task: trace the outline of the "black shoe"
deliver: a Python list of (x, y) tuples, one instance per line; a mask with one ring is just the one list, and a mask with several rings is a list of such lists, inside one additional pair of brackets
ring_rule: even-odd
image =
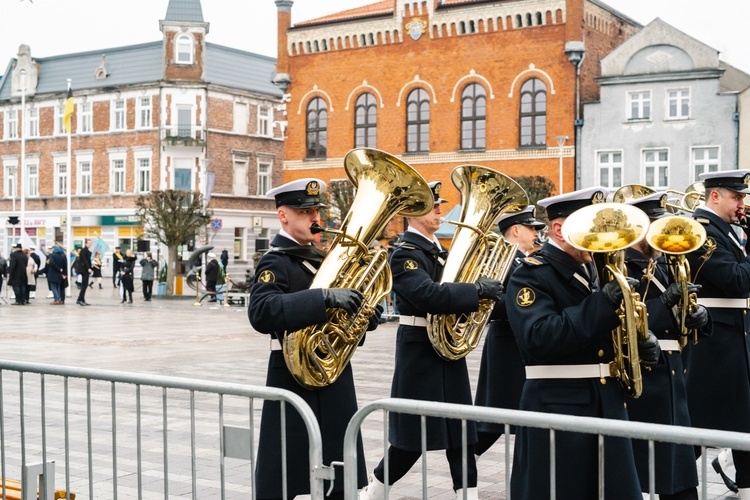
[(131, 297), (128, 301), (129, 304), (132, 304), (133, 302), (132, 298)]
[(719, 460), (718, 456), (712, 460), (712, 466), (716, 473), (720, 475), (725, 484), (727, 488), (735, 493), (738, 493), (738, 488), (735, 482), (726, 475), (722, 469)]
[(80, 300), (79, 299), (76, 303), (81, 306), (85, 306), (87, 304), (84, 301)]
[(102, 285), (100, 283), (99, 285), (99, 289), (103, 289)]
[(93, 285), (95, 284), (91, 283), (89, 284), (89, 288), (93, 288)]

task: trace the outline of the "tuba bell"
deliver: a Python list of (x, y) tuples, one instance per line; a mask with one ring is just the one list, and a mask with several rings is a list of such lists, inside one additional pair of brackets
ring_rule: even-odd
[[(441, 279), (442, 283), (452, 282), (473, 283), (482, 275), (502, 281), (506, 278), (518, 245), (507, 243), (503, 237), (491, 231), (496, 219), (504, 213), (523, 210), (528, 204), (528, 198), (523, 188), (508, 176), (489, 168), (476, 165), (463, 165), (455, 168), (451, 174), (451, 180), (461, 194), (462, 208), (459, 221), (445, 221), (458, 226), (450, 247), (451, 251), (446, 260)], [(478, 311), (468, 314), (427, 314), (427, 330), (430, 341), (440, 356), (447, 360), (456, 360), (465, 356), (478, 345), (496, 301), (481, 299)]]
[(365, 333), (375, 308), (391, 290), (391, 273), (385, 250), (371, 251), (370, 246), (394, 215), (421, 216), (433, 209), (433, 194), (423, 177), (406, 163), (382, 151), (362, 148), (350, 151), (345, 158), (345, 171), (357, 190), (348, 214), (344, 217), (340, 230), (333, 231), (336, 235), (309, 288), (355, 288), (365, 296), (361, 307), (353, 316), (340, 309), (327, 309), (328, 321), (323, 324), (314, 325), (292, 332), (285, 332), (282, 344), (285, 361), (291, 374), (300, 385), (309, 389), (323, 387), (333, 383), (346, 367)]
[(677, 306), (679, 312), (678, 321), (678, 341), (681, 347), (685, 347), (688, 337), (693, 337), (693, 343), (697, 343), (697, 330), (689, 331), (685, 325), (685, 318), (697, 310), (697, 293), (688, 293), (688, 284), (691, 280), (690, 265), (686, 258), (686, 254), (693, 252), (704, 245), (707, 237), (706, 232), (702, 225), (693, 219), (682, 216), (669, 216), (655, 220), (648, 229), (646, 239), (650, 246), (665, 255), (668, 269), (674, 281), (681, 286), (681, 299)]
[[(687, 213), (693, 213), (705, 200), (704, 187), (702, 182), (697, 182), (688, 186), (684, 192), (671, 189), (664, 190), (668, 196), (666, 206), (666, 210), (674, 214)], [(635, 184), (623, 186), (617, 189), (613, 196), (613, 202), (618, 203), (624, 203), (631, 200), (641, 198), (656, 193), (656, 189), (647, 186)]]
[(619, 381), (626, 392), (634, 398), (638, 398), (642, 392), (642, 381), (638, 341), (648, 338), (647, 310), (638, 293), (631, 289), (626, 279), (626, 271), (624, 262), (625, 250), (643, 239), (649, 225), (649, 218), (643, 211), (631, 205), (616, 203), (601, 203), (585, 207), (568, 216), (562, 226), (562, 236), (569, 244), (580, 250), (603, 254), (606, 270), (610, 278), (616, 280), (623, 293), (623, 301), (617, 311), (621, 324), (612, 333), (615, 358), (609, 365), (610, 374)]

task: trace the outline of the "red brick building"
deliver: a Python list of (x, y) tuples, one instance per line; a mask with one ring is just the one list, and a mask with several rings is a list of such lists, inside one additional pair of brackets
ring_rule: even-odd
[[(273, 202), (264, 196), (268, 189), (282, 182), (283, 130), (278, 125), (283, 117), (278, 109), (283, 93), (270, 82), (275, 59), (206, 42), (210, 24), (203, 19), (200, 0), (170, 0), (165, 18), (158, 23), (163, 39), (149, 43), (34, 59), (28, 46), (21, 45), (18, 56), (10, 61), (0, 83), (0, 249), (6, 255), (23, 228), (38, 247), (50, 246), (55, 241), (64, 242), (67, 195), (71, 194), (73, 242), (80, 245), (85, 237), (100, 237), (108, 246), (135, 247), (143, 230), (135, 213), (135, 198), (154, 189), (183, 189), (211, 195), (210, 206), (219, 222), (194, 242), (227, 249), (241, 273), (258, 246), (268, 239), (270, 229), (278, 225)], [(71, 78), (75, 113), (72, 120), (71, 157), (68, 161), (67, 135), (63, 127), (67, 80)], [(20, 225), (11, 225), (8, 220), (12, 215), (23, 219)], [(109, 270), (111, 249), (105, 256), (105, 275)], [(25, 214), (21, 217), (22, 189)]]
[[(511, 176), (538, 175), (547, 177), (559, 188), (559, 166), (562, 161), (564, 172), (563, 191), (572, 191), (576, 185), (576, 138), (581, 132), (581, 103), (598, 99), (599, 60), (641, 28), (634, 21), (597, 0), (430, 0), (424, 1), (386, 0), (291, 26), (292, 0), (277, 0), (279, 51), (275, 81), (286, 93), (287, 133), (284, 180), (313, 176), (326, 180), (344, 178), (343, 158), (350, 149), (361, 146), (377, 148), (396, 155), (417, 169), (428, 180), (443, 180), (443, 196), (455, 205), (460, 199), (448, 176), (456, 165), (471, 163), (494, 168)], [(557, 136), (568, 136), (560, 149)]]

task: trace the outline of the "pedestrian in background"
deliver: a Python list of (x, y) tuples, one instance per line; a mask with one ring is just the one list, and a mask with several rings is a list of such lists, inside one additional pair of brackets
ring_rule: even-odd
[(206, 266), (205, 274), (206, 284), (206, 290), (209, 292), (213, 292), (213, 296), (207, 302), (216, 302), (216, 287), (219, 275), (219, 264), (214, 253), (208, 253), (207, 258), (208, 262)]
[(33, 274), (33, 279), (30, 279), (28, 286), (28, 298), (36, 298), (36, 286), (37, 280), (41, 270), (44, 266), (41, 265), (41, 259), (39, 255), (35, 253), (36, 247), (32, 243), (29, 247), (27, 255), (31, 261), (32, 259), (35, 264), (36, 268)]
[(67, 264), (64, 250), (59, 246), (55, 246), (52, 252), (49, 256), (46, 268), (47, 279), (54, 298), (52, 305), (60, 305), (64, 304), (64, 289), (63, 285), (67, 272)]
[(112, 264), (113, 272), (112, 279), (113, 287), (119, 288), (120, 284), (120, 268), (121, 264), (124, 259), (119, 246), (114, 249), (112, 260), (113, 258)]
[(88, 287), (90, 277), (93, 273), (92, 262), (92, 255), (90, 249), (92, 245), (92, 241), (90, 238), (86, 238), (83, 246), (79, 251), (77, 259), (77, 271), (81, 278), (81, 283), (77, 304), (81, 306), (86, 306), (91, 305), (85, 301), (85, 297)]
[[(98, 289), (102, 289), (102, 274), (101, 270), (102, 262), (99, 251), (96, 251), (92, 263), (92, 269), (93, 271), (92, 276), (98, 285)], [(89, 284), (89, 287), (93, 287), (94, 281)]]
[(26, 270), (28, 259), (27, 255), (23, 252), (22, 245), (19, 243), (14, 246), (14, 250), (11, 254), (8, 275), (8, 285), (13, 287), (15, 299), (13, 305), (24, 305), (27, 291), (28, 280)]
[(122, 292), (122, 299), (121, 303), (125, 303), (127, 297), (128, 303), (132, 304), (133, 300), (132, 296), (134, 289), (134, 270), (136, 261), (136, 257), (131, 249), (127, 249), (125, 257), (120, 266), (120, 281), (123, 289)]
[(142, 290), (145, 301), (151, 301), (154, 280), (156, 275), (157, 263), (152, 257), (152, 253), (146, 251), (145, 258), (141, 259), (140, 264), (142, 267), (141, 277), (142, 283)]
[(220, 260), (225, 274), (227, 269), (228, 263), (229, 258), (227, 249), (225, 247), (221, 252), (220, 256)]
[(0, 255), (0, 294), (2, 291), (2, 287), (4, 279), (7, 274), (8, 270), (8, 266), (7, 261), (3, 256), (1, 252)]
[(38, 265), (36, 264), (36, 260), (30, 256), (34, 253), (29, 249), (24, 249), (23, 251), (27, 257), (27, 265), (26, 269), (27, 277), (27, 282), (26, 295), (24, 300), (25, 304), (29, 305), (32, 292), (35, 293), (36, 287), (35, 283), (36, 281), (36, 274), (38, 269)]

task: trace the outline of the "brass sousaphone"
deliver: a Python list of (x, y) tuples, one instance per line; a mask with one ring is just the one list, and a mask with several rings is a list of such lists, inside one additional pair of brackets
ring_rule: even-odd
[(634, 398), (638, 398), (642, 392), (642, 380), (638, 342), (648, 338), (647, 310), (638, 293), (631, 289), (626, 279), (626, 271), (624, 263), (625, 250), (645, 238), (649, 223), (649, 218), (643, 211), (631, 205), (616, 203), (601, 203), (585, 207), (568, 216), (562, 226), (562, 237), (576, 249), (604, 255), (605, 268), (610, 279), (615, 279), (623, 292), (623, 301), (617, 311), (621, 325), (612, 332), (615, 360), (609, 363), (610, 375), (618, 380), (626, 392)]
[(370, 251), (370, 246), (395, 214), (413, 217), (424, 215), (434, 208), (433, 194), (423, 177), (406, 163), (387, 153), (373, 149), (360, 148), (350, 151), (345, 158), (345, 171), (357, 190), (348, 214), (344, 217), (340, 230), (333, 231), (336, 236), (309, 288), (355, 288), (365, 296), (359, 311), (352, 315), (341, 309), (327, 309), (328, 322), (284, 334), (282, 345), (284, 357), (289, 371), (299, 384), (307, 388), (318, 388), (332, 384), (345, 369), (365, 333), (375, 308), (391, 290), (391, 271), (387, 261), (387, 250)]

